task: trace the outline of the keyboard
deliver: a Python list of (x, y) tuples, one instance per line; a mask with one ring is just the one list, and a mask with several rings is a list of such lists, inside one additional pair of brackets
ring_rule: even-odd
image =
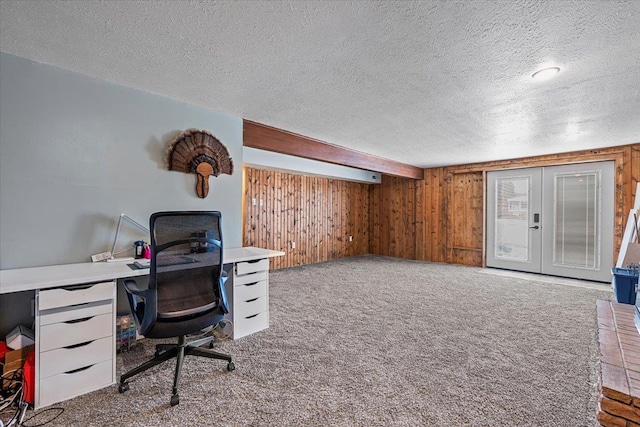
[(134, 264), (137, 268), (149, 268), (150, 266), (150, 260), (144, 260), (142, 261), (135, 261)]

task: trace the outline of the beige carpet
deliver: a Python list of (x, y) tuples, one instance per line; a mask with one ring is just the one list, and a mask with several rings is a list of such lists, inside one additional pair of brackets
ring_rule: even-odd
[[(594, 426), (595, 416), (595, 300), (614, 298), (605, 285), (599, 290), (484, 274), (476, 268), (367, 256), (271, 272), (270, 281), (271, 327), (266, 331), (234, 341), (221, 343), (217, 348), (234, 356), (237, 371), (228, 373), (224, 363), (193, 358), (186, 361), (180, 392), (181, 405), (169, 407), (173, 365), (156, 368), (132, 381), (130, 391), (121, 395), (114, 386), (59, 404), (65, 412), (49, 425), (54, 426), (522, 426)], [(124, 371), (153, 353), (152, 342), (147, 340), (136, 350), (118, 357), (118, 370)], [(50, 411), (29, 422), (31, 426), (52, 416)]]

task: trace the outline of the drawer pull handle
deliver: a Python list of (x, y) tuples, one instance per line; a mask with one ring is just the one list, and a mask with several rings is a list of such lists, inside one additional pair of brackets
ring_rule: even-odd
[(90, 368), (95, 365), (90, 365), (88, 366), (76, 369), (69, 371), (63, 373), (65, 374), (72, 374), (89, 369)]
[(252, 260), (246, 261), (246, 263), (251, 264), (257, 263), (263, 260), (264, 259), (255, 259), (257, 260)]
[(257, 284), (260, 282), (255, 282), (251, 283), (245, 284), (245, 286), (252, 286)]
[(89, 341), (81, 343), (66, 346), (62, 348), (68, 349), (72, 349), (88, 345), (92, 343), (94, 341)]
[(94, 284), (87, 284), (85, 285), (78, 285), (62, 288), (64, 290), (72, 292), (75, 291), (89, 289), (96, 285)]
[(84, 322), (89, 320), (93, 318), (95, 316), (91, 316), (89, 317), (78, 319), (70, 320), (63, 323), (69, 324), (72, 324)]
[(246, 302), (251, 302), (255, 301), (259, 299), (259, 297), (257, 297), (252, 299), (246, 300), (244, 301)]
[(258, 313), (250, 316), (246, 316), (245, 319), (250, 319), (255, 317), (259, 315), (261, 313)]

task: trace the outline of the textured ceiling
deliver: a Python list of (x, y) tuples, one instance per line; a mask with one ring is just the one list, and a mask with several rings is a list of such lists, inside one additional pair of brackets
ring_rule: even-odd
[[(155, 2), (87, 1), (0, 1), (0, 50), (6, 52), (307, 135), (324, 141), (422, 167), (446, 165), (568, 151), (640, 142), (640, 1), (550, 1), (530, 0), (496, 1), (349, 2), (311, 1), (188, 1)], [(563, 68), (555, 79), (542, 83), (531, 80), (531, 73), (545, 63)]]

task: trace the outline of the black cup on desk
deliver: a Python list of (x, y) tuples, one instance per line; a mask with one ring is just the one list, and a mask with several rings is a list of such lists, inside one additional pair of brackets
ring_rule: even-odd
[(134, 242), (135, 254), (135, 258), (138, 259), (143, 257), (143, 252), (144, 242), (141, 240)]

